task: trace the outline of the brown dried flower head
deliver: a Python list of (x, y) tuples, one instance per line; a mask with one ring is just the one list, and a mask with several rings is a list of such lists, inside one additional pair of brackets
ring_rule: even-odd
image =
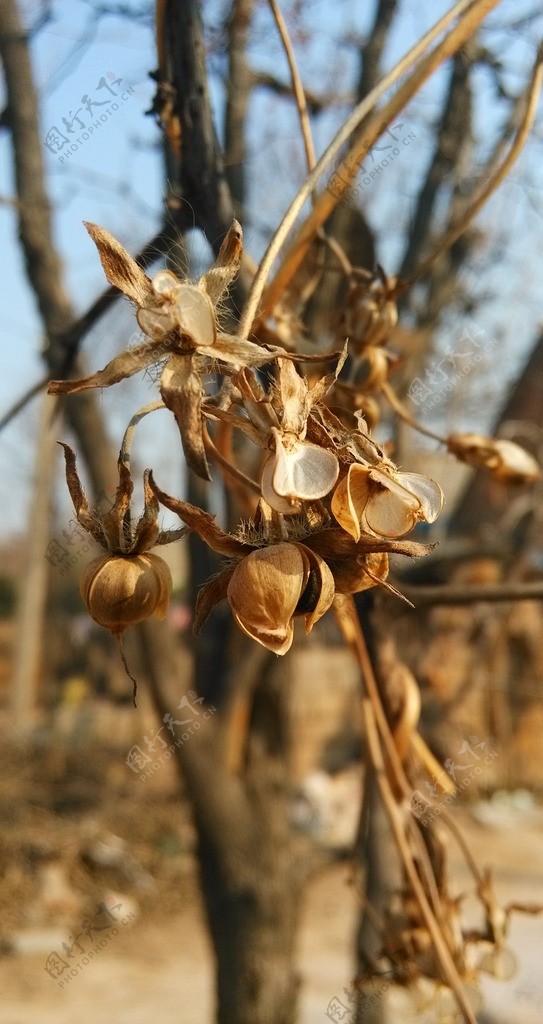
[(109, 387), (153, 365), (162, 364), (160, 387), (163, 402), (174, 414), (180, 431), (187, 464), (200, 478), (210, 479), (202, 432), (201, 407), (203, 392), (202, 375), (209, 370), (209, 359), (236, 368), (261, 365), (272, 360), (283, 349), (265, 348), (236, 335), (227, 334), (219, 329), (216, 311), (217, 304), (239, 270), (242, 253), (242, 228), (235, 220), (224, 240), (215, 263), (196, 284), (180, 279), (168, 270), (161, 271), (151, 280), (115, 238), (104, 229), (91, 223), (86, 226), (97, 247), (104, 271), (110, 284), (116, 287), (136, 305), (138, 322), (149, 341), (114, 357), (102, 370), (80, 380), (57, 380), (50, 383), (49, 392), (53, 394), (73, 394), (87, 389)]
[(158, 522), (159, 503), (149, 485), (149, 470), (144, 473), (144, 511), (136, 525), (132, 523), (130, 506), (133, 484), (127, 463), (120, 456), (118, 461), (119, 481), (115, 501), (111, 509), (105, 514), (93, 510), (81, 484), (77, 471), (75, 454), (68, 445), (62, 444), (65, 456), (67, 482), (78, 522), (107, 552), (92, 561), (84, 571), (80, 584), (81, 596), (91, 617), (111, 632), (119, 647), (125, 668), (134, 685), (134, 703), (137, 686), (127, 666), (122, 646), (122, 636), (128, 627), (139, 623), (153, 615), (163, 619), (167, 611), (172, 585), (171, 573), (165, 561), (156, 554), (149, 553), (149, 548), (176, 540), (185, 534), (186, 530), (161, 531)]
[(306, 634), (330, 607), (336, 594), (352, 594), (380, 584), (398, 593), (385, 582), (388, 572), (388, 552), (417, 556), (426, 554), (431, 548), (413, 542), (382, 540), (366, 534), (357, 543), (340, 528), (318, 528), (314, 530), (297, 522), (292, 525), (292, 535), (287, 540), (269, 543), (256, 522), (250, 534), (233, 535), (224, 533), (217, 525), (214, 518), (197, 507), (170, 496), (158, 488), (151, 476), (150, 484), (161, 503), (174, 512), (214, 550), (230, 559), (222, 571), (201, 588), (197, 601), (194, 629), (199, 632), (213, 608), (222, 600), (228, 601), (237, 624), (246, 634), (276, 654), (284, 654), (290, 649), (293, 639), (295, 617), (305, 617)]

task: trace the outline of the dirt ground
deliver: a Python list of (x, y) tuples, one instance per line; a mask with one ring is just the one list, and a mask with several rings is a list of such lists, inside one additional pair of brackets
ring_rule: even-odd
[[(163, 765), (149, 787), (132, 774), (119, 752), (95, 750), (91, 758), (83, 744), (26, 749), (5, 739), (0, 754), (1, 888), (0, 1024), (96, 1024), (105, 1020), (117, 1024), (147, 1024), (158, 1017), (162, 1024), (211, 1024), (213, 1017), (213, 982), (212, 959), (199, 900), (193, 852), (194, 837), (186, 809), (176, 796), (176, 781), (168, 765)], [(348, 882), (348, 866), (338, 861), (311, 882), (307, 890), (298, 957), (302, 983), (299, 1024), (327, 1024), (327, 1005), (353, 979), (352, 941), (357, 919), (356, 899)], [(479, 865), (493, 863), (500, 901), (543, 902), (543, 810), (534, 806), (521, 807), (486, 804), (474, 809), (452, 808)], [(509, 982), (490, 980), (484, 984), (484, 1008), (477, 1018), (481, 1024), (540, 1024), (543, 1019), (543, 974), (540, 968), (543, 939), (543, 918), (514, 914), (510, 945), (521, 966)], [(66, 940), (74, 953), (59, 976), (50, 976), (45, 968), (52, 952), (60, 953)], [(450, 851), (456, 890), (460, 892), (470, 882), (454, 846)], [(434, 1010), (409, 1016), (398, 1008), (390, 1011), (390, 1021), (409, 1020), (430, 1024), (438, 1019)]]

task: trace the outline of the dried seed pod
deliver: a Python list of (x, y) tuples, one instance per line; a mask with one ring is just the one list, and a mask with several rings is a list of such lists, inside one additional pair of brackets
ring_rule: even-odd
[(228, 584), (227, 598), (236, 622), (244, 633), (278, 655), (284, 655), (291, 647), (294, 633), (293, 620), (295, 616), (304, 616), (307, 633), (332, 604), (335, 592), (332, 574), (323, 559), (301, 544), (285, 542), (254, 551), (241, 561), (235, 569)]
[(80, 581), (81, 596), (91, 617), (99, 624), (111, 632), (118, 646), (126, 673), (133, 683), (133, 700), (136, 707), (137, 683), (128, 666), (123, 649), (123, 634), (128, 627), (138, 624), (153, 615), (164, 619), (167, 610), (172, 586), (172, 578), (169, 568), (162, 558), (152, 553), (123, 556), (106, 554), (92, 561), (85, 570)]
[(447, 440), (448, 450), (460, 460), (478, 468), (484, 468), (490, 471), (494, 478), (502, 482), (520, 484), (533, 482), (541, 477), (541, 470), (535, 458), (518, 444), (507, 439), (496, 439), (473, 433), (453, 434)]
[(433, 523), (442, 509), (443, 497), (441, 489), (436, 482), (419, 474), (397, 472), (385, 472), (375, 467), (352, 464), (335, 491), (332, 500), (332, 512), (342, 528), (358, 542), (362, 532), (382, 538), (396, 538), (404, 536), (419, 522)]
[(154, 614), (159, 618), (165, 618), (172, 586), (172, 578), (169, 568), (162, 558), (152, 553), (129, 556), (103, 555), (92, 561), (85, 570), (80, 581), (81, 596), (92, 618), (114, 634), (121, 634), (130, 626), (138, 624)]

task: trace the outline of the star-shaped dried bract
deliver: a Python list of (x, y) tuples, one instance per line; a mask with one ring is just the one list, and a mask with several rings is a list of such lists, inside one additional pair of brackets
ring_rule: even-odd
[(201, 414), (203, 391), (202, 375), (209, 371), (210, 364), (222, 363), (234, 368), (263, 365), (283, 353), (283, 349), (262, 347), (244, 338), (221, 331), (218, 324), (216, 306), (239, 269), (242, 250), (242, 228), (235, 220), (222, 244), (216, 263), (195, 284), (180, 279), (169, 270), (162, 270), (151, 280), (116, 239), (103, 228), (87, 223), (87, 228), (97, 247), (103, 268), (109, 283), (117, 288), (136, 305), (138, 324), (150, 340), (136, 349), (128, 350), (115, 357), (101, 370), (83, 379), (51, 381), (48, 392), (59, 395), (72, 394), (92, 388), (109, 387), (155, 364), (164, 364), (160, 384), (163, 402), (173, 412), (179, 427), (188, 466), (203, 479), (210, 479), (204, 444)]

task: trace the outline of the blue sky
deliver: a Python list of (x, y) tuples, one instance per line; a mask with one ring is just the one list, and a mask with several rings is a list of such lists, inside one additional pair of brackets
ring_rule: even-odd
[[(150, 107), (155, 86), (147, 74), (156, 66), (151, 6), (140, 8), (149, 15), (133, 22), (119, 17), (94, 18), (93, 4), (60, 0), (52, 4), (53, 18), (33, 40), (34, 73), (39, 93), (48, 183), (54, 211), (55, 237), (64, 261), (66, 283), (76, 311), (82, 313), (105, 286), (101, 267), (81, 221), (90, 220), (104, 225), (134, 253), (151, 237), (158, 227), (164, 194), (158, 130), (152, 118), (143, 116)], [(479, 221), (486, 237), (477, 266), (468, 271), (474, 291), (492, 296), (477, 312), (477, 324), (496, 341), (486, 387), (496, 394), (503, 379), (512, 379), (534, 338), (540, 315), (543, 183), (540, 116), (535, 133), (509, 180), (491, 202)], [(4, 251), (0, 279), (0, 336), (1, 342), (0, 413), (42, 375), (40, 326), (16, 241), (10, 137), (5, 131), (0, 136), (0, 228)], [(263, 91), (252, 99), (248, 138), (252, 223), (245, 226), (246, 246), (256, 258), (299, 185), (305, 168), (296, 117), (290, 105)], [(401, 118), (417, 138), (406, 156), (363, 195), (368, 217), (380, 234), (379, 261), (392, 273), (398, 260), (403, 228), (412, 213), (420, 174), (432, 154), (432, 132), (447, 74), (440, 71)], [(339, 40), (367, 32), (373, 6), (353, 0), (321, 0), (300, 5), (294, 36), (306, 84), (316, 92), (347, 96), (356, 68), (353, 50)], [(4, 532), (24, 530), (39, 403), (34, 402), (0, 436), (0, 506)], [(514, 34), (502, 26), (536, 4), (504, 0), (492, 17), (484, 38), (498, 55), (507, 54), (509, 88), (517, 92), (527, 80), (535, 51), (535, 28), (521, 26)], [(126, 97), (102, 126), (66, 161), (45, 146), (48, 131), (79, 112), (86, 125), (90, 118), (81, 100), (115, 102), (101, 80)], [(136, 326), (124, 302), (85, 339), (84, 351), (93, 370), (100, 367), (125, 344)], [(391, 36), (386, 61), (389, 66), (449, 5), (438, 0), (403, 2), (401, 15)], [(118, 386), (100, 398), (115, 440), (119, 440), (129, 415), (156, 392), (148, 378)], [(287, 78), (285, 60), (264, 2), (257, 9), (251, 56), (254, 65)], [(137, 451), (141, 462), (159, 467), (172, 482), (180, 477), (180, 465), (172, 466), (164, 453), (176, 439), (161, 413), (156, 426), (143, 425)], [(477, 122), (481, 135), (480, 152), (483, 156), (505, 116), (505, 105), (493, 100), (490, 79), (481, 71), (478, 80)], [(315, 141), (320, 152), (349, 110), (345, 101), (315, 122)], [(223, 109), (225, 61), (218, 52), (211, 59), (214, 104), (219, 120)], [(474, 401), (471, 427), (486, 427), (492, 405)], [(217, 27), (227, 6), (226, 0), (206, 4), (211, 28)], [(454, 322), (446, 324), (443, 344), (453, 344), (461, 326)], [(28, 24), (32, 24), (40, 8), (31, 0), (22, 5)], [(507, 260), (493, 261), (496, 247), (507, 253)], [(59, 490), (60, 515), (68, 507)]]

